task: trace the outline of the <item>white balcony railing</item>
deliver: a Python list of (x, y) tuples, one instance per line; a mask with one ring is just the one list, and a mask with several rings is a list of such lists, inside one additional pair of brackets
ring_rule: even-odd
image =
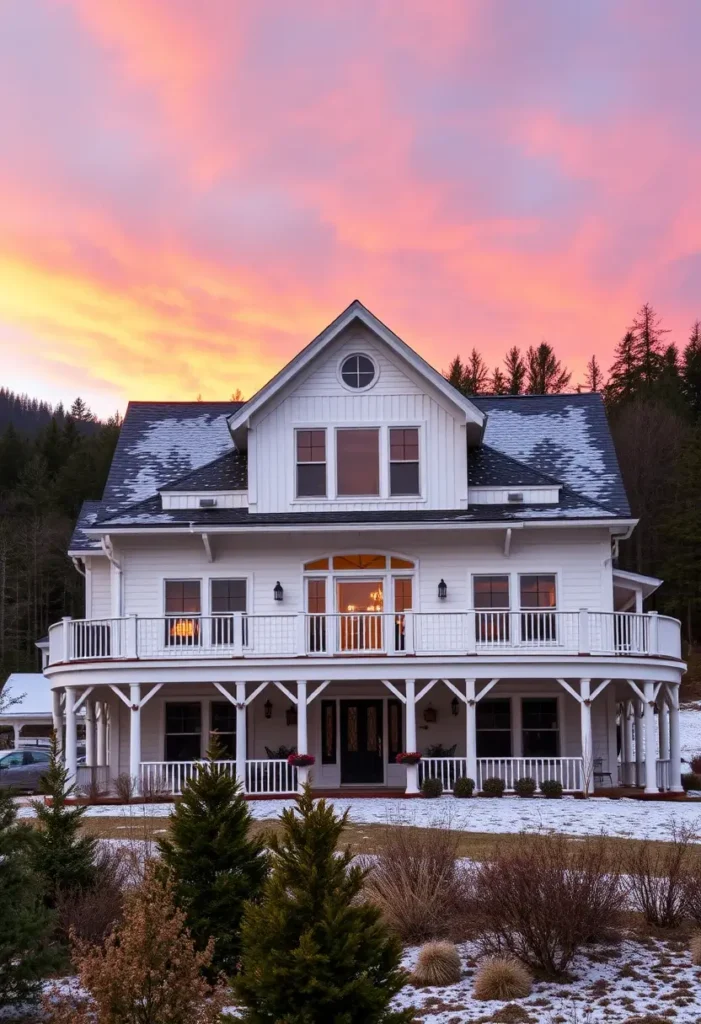
[[(195, 777), (202, 767), (202, 761), (158, 761), (160, 762), (141, 762), (141, 791), (146, 796), (152, 798), (181, 795), (187, 782)], [(298, 784), (297, 769), (289, 765), (287, 760), (246, 760), (245, 789), (246, 794), (271, 795), (283, 795), (296, 793)], [(217, 761), (217, 766), (223, 771), (232, 776), (236, 774), (236, 762), (231, 760)]]
[[(583, 788), (583, 759), (579, 757), (524, 757), (520, 758), (478, 758), (475, 783), (479, 791), (487, 778), (500, 778), (505, 782), (505, 792), (513, 792), (515, 783), (518, 779), (526, 777), (533, 778), (537, 785), (546, 780), (555, 780), (561, 782), (564, 792), (580, 792)], [(466, 757), (423, 757), (419, 765), (419, 781), (429, 777), (440, 778), (445, 792), (451, 792), (456, 779), (468, 775)]]
[(307, 614), (299, 612), (265, 615), (236, 614), (213, 616), (191, 615), (80, 620), (65, 619), (49, 628), (49, 664), (127, 659), (314, 657), (445, 655), (549, 655), (656, 656), (681, 658), (680, 621), (653, 613), (643, 614), (618, 612), (533, 610), (516, 612), (484, 611)]

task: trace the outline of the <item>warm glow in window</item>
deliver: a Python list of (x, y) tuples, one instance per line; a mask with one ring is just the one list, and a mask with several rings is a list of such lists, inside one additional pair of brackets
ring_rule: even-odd
[(353, 570), (382, 569), (386, 569), (386, 557), (383, 555), (369, 554), (357, 554), (353, 555), (342, 555), (334, 556), (333, 561), (333, 568), (336, 570)]
[(392, 569), (414, 569), (414, 562), (409, 560), (393, 556), (392, 556), (390, 560), (390, 565)]
[(329, 566), (329, 558), (321, 558), (305, 563), (304, 567), (305, 571), (313, 571), (328, 570)]

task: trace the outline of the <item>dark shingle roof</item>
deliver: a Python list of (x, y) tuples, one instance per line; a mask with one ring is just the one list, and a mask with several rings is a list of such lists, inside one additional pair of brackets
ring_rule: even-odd
[(82, 504), (74, 530), (68, 548), (69, 552), (93, 552), (102, 550), (99, 538), (89, 537), (84, 532), (85, 528), (93, 525), (96, 521), (102, 505), (101, 501), (87, 500)]
[(477, 448), (470, 448), (468, 456), (468, 482), (470, 486), (492, 486), (501, 487), (524, 486), (560, 486), (560, 481), (506, 455), (487, 445)]
[(630, 512), (602, 399), (598, 393), (537, 396), (475, 396), (472, 400), (476, 406), (488, 415), (484, 443), (538, 471), (560, 480), (577, 492), (626, 517)]
[(170, 482), (159, 490), (163, 491), (245, 491), (247, 487), (247, 453), (232, 449), (206, 465), (194, 470), (177, 480)]

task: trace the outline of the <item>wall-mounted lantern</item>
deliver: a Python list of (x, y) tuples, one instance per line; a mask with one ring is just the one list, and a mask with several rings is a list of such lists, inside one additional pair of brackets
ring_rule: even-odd
[(455, 695), (451, 702), (451, 712), (453, 716), (457, 717), (459, 712), (459, 703), (458, 699)]
[(264, 714), (266, 719), (270, 719), (272, 715), (273, 705), (269, 698), (264, 704)]
[(283, 588), (279, 580), (277, 582), (273, 590), (274, 600), (278, 602), (282, 602), (284, 593)]
[(447, 597), (447, 585), (442, 577), (437, 587), (438, 597), (441, 600), (445, 600)]

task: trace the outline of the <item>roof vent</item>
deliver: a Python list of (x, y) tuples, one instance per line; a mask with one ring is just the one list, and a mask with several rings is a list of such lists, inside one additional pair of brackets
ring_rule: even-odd
[(523, 492), (508, 492), (507, 499), (509, 503), (523, 503)]
[(199, 508), (212, 508), (217, 506), (217, 498), (199, 498)]

